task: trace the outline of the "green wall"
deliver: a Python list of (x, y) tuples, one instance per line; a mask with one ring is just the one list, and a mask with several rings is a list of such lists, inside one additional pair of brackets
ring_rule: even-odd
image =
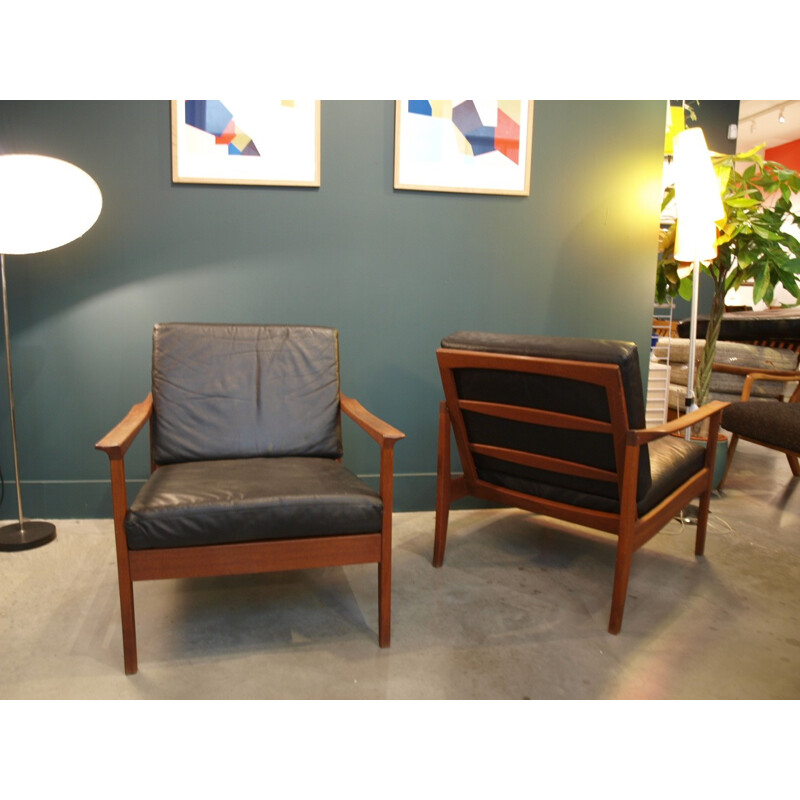
[[(539, 101), (535, 106), (531, 193), (527, 198), (397, 191), (393, 187), (394, 103), (389, 101), (324, 101), (322, 105), (321, 189), (172, 185), (168, 101), (0, 102), (0, 152), (35, 152), (66, 159), (89, 171), (101, 188), (105, 202), (99, 221), (82, 239), (46, 254), (7, 257), (15, 395), (24, 511), (30, 518), (108, 517), (111, 513), (107, 460), (92, 445), (148, 392), (151, 330), (157, 320), (323, 324), (340, 329), (342, 389), (408, 435), (396, 448), (396, 506), (399, 511), (434, 508), (437, 412), (441, 392), (434, 352), (441, 337), (459, 329), (636, 340), (646, 371), (657, 243), (665, 101)], [(6, 488), (0, 518), (16, 516), (6, 390), (0, 390), (0, 460)], [(345, 425), (345, 462), (362, 476), (377, 473), (377, 447), (358, 430)], [(146, 435), (132, 449), (127, 471), (134, 490), (147, 473)]]

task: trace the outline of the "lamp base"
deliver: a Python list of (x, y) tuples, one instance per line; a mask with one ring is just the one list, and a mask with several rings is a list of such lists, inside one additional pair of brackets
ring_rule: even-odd
[(41, 521), (30, 521), (26, 520), (21, 527), (18, 522), (0, 527), (0, 551), (17, 551), (30, 549), (44, 545), (56, 539), (56, 528), (52, 523)]

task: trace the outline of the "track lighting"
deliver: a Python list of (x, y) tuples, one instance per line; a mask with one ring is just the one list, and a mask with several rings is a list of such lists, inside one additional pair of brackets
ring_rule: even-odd
[(785, 125), (787, 121), (785, 116), (786, 108), (795, 104), (800, 101), (782, 100), (774, 103), (751, 114), (739, 117), (739, 124), (740, 130), (745, 123), (749, 123), (749, 131), (751, 135), (755, 134), (758, 128), (757, 118), (769, 116), (774, 119), (772, 115), (778, 112), (778, 122)]

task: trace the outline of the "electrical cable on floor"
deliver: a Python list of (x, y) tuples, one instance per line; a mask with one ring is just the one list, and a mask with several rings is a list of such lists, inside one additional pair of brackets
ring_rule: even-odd
[[(681, 534), (686, 526), (696, 526), (697, 522), (698, 510), (697, 506), (690, 505), (681, 511), (680, 514), (673, 518), (672, 522), (678, 522), (680, 527), (676, 530), (669, 530), (667, 525), (661, 532), (670, 535), (677, 535)], [(719, 533), (734, 533), (734, 528), (725, 520), (717, 516), (710, 509), (707, 526), (707, 530)]]
[[(717, 522), (724, 525), (723, 533), (733, 533), (734, 529), (728, 522), (723, 519), (719, 518), (715, 520), (710, 517), (709, 519), (709, 523), (713, 522)], [(711, 530), (715, 528), (714, 525), (710, 525)], [(719, 530), (717, 527), (717, 533)]]

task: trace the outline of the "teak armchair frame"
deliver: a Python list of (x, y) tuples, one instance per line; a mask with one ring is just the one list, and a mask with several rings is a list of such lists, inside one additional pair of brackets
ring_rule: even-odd
[[(152, 421), (153, 411), (152, 393), (143, 401), (133, 406), (125, 418), (94, 446), (109, 456), (122, 624), (125, 674), (134, 674), (138, 667), (133, 590), (133, 581), (236, 575), (369, 563), (378, 564), (379, 620), (379, 646), (389, 647), (391, 635), (391, 564), (394, 444), (405, 435), (369, 412), (357, 401), (340, 393), (340, 409), (380, 445), (380, 468), (379, 493), (383, 502), (382, 530), (378, 532), (200, 546), (129, 550), (125, 527), (128, 504), (124, 459), (126, 453), (145, 424)], [(151, 470), (157, 468), (151, 459)]]
[[(646, 429), (630, 430), (620, 369), (616, 364), (583, 362), (443, 348), (436, 350), (446, 400), (440, 404), (435, 535), (433, 566), (440, 567), (444, 560), (449, 512), (452, 503), (467, 495), (561, 519), (618, 536), (612, 601), (608, 630), (613, 634), (620, 632), (633, 553), (646, 543), (693, 499), (701, 497), (694, 554), (703, 555), (717, 447), (707, 446), (703, 468), (641, 517), (637, 508), (637, 480), (643, 445), (674, 434), (709, 419), (708, 442), (716, 442), (722, 411), (727, 404), (716, 400), (672, 422)], [(578, 380), (604, 388), (610, 414), (609, 422), (526, 407), (461, 399), (457, 390), (455, 371), (461, 369), (506, 370)], [(612, 435), (617, 470), (601, 470), (575, 462), (550, 458), (528, 452), (470, 442), (463, 412), (474, 412), (499, 418), (570, 430)], [(475, 462), (476, 453), (532, 467), (617, 484), (620, 500), (618, 513), (590, 509), (524, 493), (481, 480)], [(451, 429), (453, 433), (464, 473), (454, 477), (451, 471)]]

